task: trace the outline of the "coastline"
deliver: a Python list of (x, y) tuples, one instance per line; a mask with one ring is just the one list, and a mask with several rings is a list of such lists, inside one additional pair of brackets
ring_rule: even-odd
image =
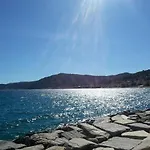
[(133, 112), (127, 111), (121, 112), (113, 115), (109, 115), (104, 117), (98, 117), (91, 119), (90, 118), (86, 120), (78, 122), (74, 124), (66, 124), (62, 126), (57, 128), (51, 132), (47, 131), (39, 132), (41, 133), (28, 134), (23, 137), (20, 137), (12, 141), (8, 141), (0, 140), (0, 150), (16, 149), (31, 150), (45, 150), (43, 149), (52, 150), (94, 150), (92, 149), (99, 150), (131, 150), (131, 149), (135, 150), (139, 150), (150, 149), (150, 109), (145, 110), (138, 110)]

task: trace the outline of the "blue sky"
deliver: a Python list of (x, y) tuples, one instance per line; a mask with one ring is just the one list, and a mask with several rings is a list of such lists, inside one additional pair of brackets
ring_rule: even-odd
[(43, 77), (62, 72), (69, 73), (91, 74), (98, 75), (106, 75), (115, 74), (123, 72), (135, 72), (141, 70), (148, 69), (150, 65), (150, 0), (1, 0), (0, 3), (0, 83), (5, 83), (19, 81), (35, 80)]

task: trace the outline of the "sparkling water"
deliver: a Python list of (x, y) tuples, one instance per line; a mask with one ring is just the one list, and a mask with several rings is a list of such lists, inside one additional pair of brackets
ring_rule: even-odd
[(47, 90), (16, 90), (0, 91), (0, 139), (13, 139), (19, 136), (19, 135), (23, 135), (29, 132), (39, 131), (47, 129), (52, 129), (63, 123), (74, 122), (91, 117), (102, 116), (119, 112), (125, 110), (130, 110), (145, 109), (150, 108), (150, 88), (116, 88), (112, 89), (69, 89)]

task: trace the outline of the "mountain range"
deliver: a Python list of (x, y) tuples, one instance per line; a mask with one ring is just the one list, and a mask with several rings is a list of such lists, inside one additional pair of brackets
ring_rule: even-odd
[(4, 84), (0, 84), (0, 88), (1, 90), (6, 89), (55, 89), (62, 88), (60, 89), (67, 88), (104, 88), (123, 87), (146, 87), (150, 86), (150, 68), (149, 70), (145, 70), (135, 73), (124, 73), (115, 75), (105, 76), (100, 76), (86, 75), (74, 74), (70, 74), (62, 73), (46, 77), (36, 81), (26, 82), (20, 82)]

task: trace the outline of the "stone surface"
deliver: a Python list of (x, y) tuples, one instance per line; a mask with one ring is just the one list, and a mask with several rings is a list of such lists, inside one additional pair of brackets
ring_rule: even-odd
[(109, 116), (104, 116), (106, 117), (96, 117), (94, 123), (99, 123), (110, 122), (111, 121)]
[(79, 127), (83, 129), (84, 132), (88, 135), (92, 137), (101, 136), (104, 138), (108, 138), (110, 135), (108, 133), (97, 128), (92, 125), (90, 125), (86, 123), (81, 123), (80, 122)]
[(147, 138), (143, 140), (140, 144), (133, 148), (135, 149), (132, 150), (150, 150), (150, 137), (147, 137)]
[(112, 117), (111, 118), (112, 121), (114, 121), (122, 119), (124, 120), (129, 118), (125, 115), (118, 115), (120, 114), (116, 115)]
[(47, 149), (45, 150), (65, 150), (65, 147), (59, 146), (53, 146)]
[(144, 123), (148, 125), (150, 125), (150, 121), (145, 121)]
[(93, 125), (95, 125), (95, 126), (109, 133), (113, 136), (119, 135), (124, 132), (127, 131), (131, 130), (130, 129), (130, 128), (125, 126), (114, 123), (97, 123)]
[(141, 143), (141, 140), (135, 139), (126, 138), (122, 137), (114, 137), (110, 139), (109, 139), (106, 141), (100, 144), (100, 146), (109, 147), (119, 150), (130, 150), (136, 146)]
[[(44, 146), (41, 144), (39, 145), (32, 146), (30, 147), (26, 147), (20, 150), (44, 150)], [(18, 148), (18, 150), (19, 150), (19, 149)]]
[(85, 150), (95, 148), (95, 147), (97, 144), (93, 142), (80, 138), (74, 138), (70, 140), (68, 144), (68, 146), (70, 149), (77, 150), (75, 149)]
[(150, 110), (146, 111), (145, 110), (145, 114), (150, 116)]
[(124, 125), (126, 124), (133, 123), (136, 121), (128, 119), (128, 117), (124, 115), (117, 115), (111, 118), (113, 122), (114, 121), (116, 123)]
[(51, 144), (49, 145), (53, 145), (62, 146), (67, 143), (68, 143), (68, 140), (62, 137), (63, 138), (57, 138), (49, 143)]
[(142, 123), (131, 123), (133, 124), (128, 124), (128, 126), (132, 128), (134, 130), (144, 130), (148, 132), (150, 131), (150, 125), (149, 125)]
[(82, 130), (82, 129), (76, 126), (69, 126), (70, 129), (75, 130), (79, 132), (83, 131)]
[(85, 135), (84, 135), (79, 132), (75, 130), (71, 130), (73, 131), (64, 132), (60, 135), (62, 136), (69, 140), (73, 138), (85, 138)]
[(51, 146), (52, 144), (52, 146), (57, 143), (55, 141), (58, 137), (59, 139), (60, 134), (61, 134), (65, 131), (59, 130), (57, 130), (51, 133), (41, 133), (32, 135), (29, 139), (30, 143), (30, 145), (38, 144), (49, 145)]
[(128, 119), (134, 120), (138, 120), (139, 118), (140, 117), (136, 114), (133, 114), (128, 116), (130, 118)]
[(0, 150), (14, 149), (17, 149), (27, 147), (23, 144), (17, 144), (13, 142), (9, 141), (0, 140)]
[(126, 137), (138, 139), (143, 139), (149, 136), (150, 134), (143, 130), (139, 130), (141, 131), (135, 131), (122, 133), (121, 137), (122, 135), (122, 137)]
[(109, 148), (103, 147), (99, 147), (92, 150), (114, 150), (114, 148)]

